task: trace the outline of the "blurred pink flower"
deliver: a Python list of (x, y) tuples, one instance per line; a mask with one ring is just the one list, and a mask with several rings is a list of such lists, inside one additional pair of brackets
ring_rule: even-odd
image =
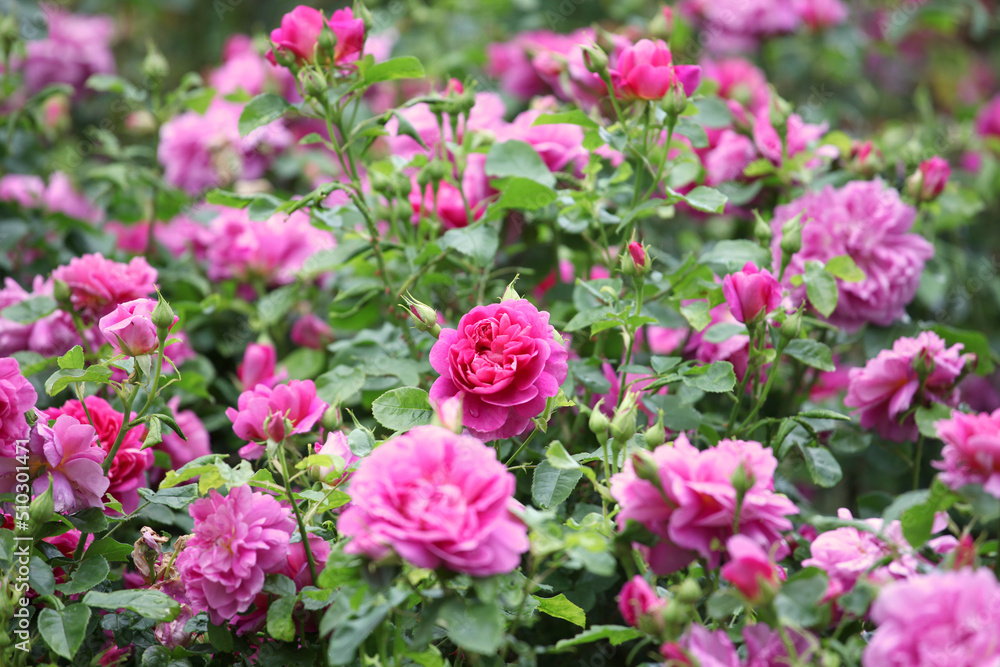
[(276, 350), (271, 344), (249, 343), (246, 348), (243, 359), (237, 367), (236, 374), (244, 390), (250, 390), (260, 385), (265, 385), (270, 388), (287, 378), (287, 370), (276, 371)]
[(18, 450), (17, 443), (27, 440), (30, 430), (25, 414), (33, 411), (37, 400), (37, 393), (29, 381), (22, 375), (18, 361), (12, 357), (0, 358), (0, 456), (7, 457), (17, 456)]
[(735, 534), (726, 542), (729, 559), (721, 568), (721, 577), (730, 583), (749, 601), (754, 604), (760, 604), (774, 592), (785, 577), (784, 570), (775, 564), (768, 553), (755, 541), (741, 534)]
[(945, 444), (942, 453), (942, 460), (934, 463), (935, 467), (942, 471), (939, 478), (955, 491), (968, 484), (981, 484), (985, 492), (1000, 499), (1000, 408), (992, 413), (966, 414), (956, 411), (948, 420), (941, 420), (935, 423), (938, 435)]
[(26, 57), (20, 67), (23, 71), (25, 85), (29, 94), (35, 94), (49, 85), (63, 83), (70, 85), (78, 96), (86, 92), (84, 85), (92, 75), (115, 73), (115, 63), (110, 44), (114, 34), (114, 22), (109, 16), (72, 14), (53, 4), (42, 4), (47, 26), (47, 35), (41, 39), (33, 39), (25, 42)]

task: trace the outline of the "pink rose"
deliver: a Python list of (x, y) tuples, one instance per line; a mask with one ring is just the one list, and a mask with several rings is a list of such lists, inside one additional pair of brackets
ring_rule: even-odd
[(520, 506), (514, 499), (515, 479), (497, 459), (494, 450), (471, 437), (458, 435), (440, 427), (422, 426), (394, 438), (377, 448), (360, 463), (350, 482), (351, 506), (338, 518), (338, 532), (351, 538), (344, 548), (346, 553), (361, 554), (376, 560), (389, 556), (391, 551), (420, 568), (436, 569), (440, 567), (478, 577), (511, 572), (519, 566), (522, 554), (528, 550), (527, 528), (511, 512)]
[[(269, 440), (280, 441), (289, 435), (308, 432), (322, 416), (328, 405), (316, 396), (316, 388), (312, 380), (292, 380), (286, 385), (279, 385), (272, 389), (264, 385), (257, 385), (254, 389), (243, 392), (238, 399), (238, 409), (228, 408), (226, 414), (232, 422), (236, 435), (251, 442), (240, 449), (240, 455), (246, 458), (257, 458), (264, 452), (263, 442)], [(286, 426), (286, 421), (291, 425), (291, 432)]]
[(247, 347), (242, 361), (237, 367), (237, 376), (244, 389), (252, 389), (261, 384), (271, 387), (285, 379), (287, 371), (276, 372), (276, 350), (272, 345), (266, 344), (250, 343)]
[[(318, 41), (324, 25), (323, 12), (307, 6), (298, 6), (282, 18), (281, 27), (273, 30), (270, 36), (271, 40), (279, 50), (288, 52), (301, 62), (314, 63)], [(345, 8), (333, 12), (330, 19), (325, 22), (336, 37), (333, 58), (334, 64), (339, 65), (357, 60), (364, 47), (365, 35), (364, 20), (354, 18), (351, 8)], [(272, 63), (276, 62), (273, 50), (267, 56)]]
[(337, 468), (344, 472), (338, 477), (331, 480), (326, 480), (332, 471), (330, 466), (318, 466), (316, 470), (318, 478), (334, 485), (340, 484), (350, 478), (357, 462), (361, 460), (349, 447), (347, 436), (341, 431), (333, 431), (327, 434), (326, 441), (322, 444), (318, 443), (314, 445), (316, 454), (339, 458), (344, 463)]
[(214, 625), (223, 625), (248, 608), (262, 589), (266, 575), (283, 569), (286, 563), (291, 533), (296, 528), (289, 509), (270, 496), (252, 490), (247, 486), (240, 486), (230, 490), (225, 498), (213, 489), (209, 497), (198, 500), (190, 505), (189, 512), (194, 520), (193, 534), (176, 560), (176, 566), (194, 611), (208, 611)]
[(430, 364), (440, 376), (431, 387), (430, 398), (434, 404), (460, 394), (463, 402), (463, 422), (469, 432), (485, 441), (512, 437), (524, 433), (532, 419), (544, 410), (547, 398), (556, 396), (568, 373), (566, 349), (555, 338), (555, 331), (548, 322), (549, 316), (524, 299), (512, 299), (496, 304), (476, 307), (460, 319), (457, 329), (443, 328), (430, 353)]
[[(153, 353), (157, 351), (159, 346), (159, 339), (156, 326), (152, 320), (152, 313), (157, 305), (157, 301), (143, 298), (120, 304), (110, 313), (99, 320), (99, 329), (116, 353), (134, 357)], [(179, 319), (175, 315), (174, 324)]]
[[(101, 467), (106, 455), (97, 445), (94, 427), (77, 422), (67, 415), (57, 418), (51, 427), (44, 423), (38, 423), (29, 443), (29, 456), (36, 467), (45, 466), (45, 473), (33, 481), (32, 488), (35, 496), (42, 494), (48, 489), (50, 476), (56, 513), (72, 513), (89, 507), (104, 508), (103, 497), (109, 486), (109, 480)], [(10, 488), (3, 491), (13, 491), (15, 459), (1, 459), (4, 468), (10, 463)]]
[(616, 69), (610, 71), (616, 96), (626, 99), (658, 100), (663, 98), (671, 88), (676, 86), (682, 90), (685, 96), (690, 96), (697, 88), (701, 79), (701, 67), (691, 65), (672, 66), (672, 55), (666, 44), (661, 40), (642, 39), (633, 46), (625, 48), (619, 56)]
[(936, 571), (904, 581), (892, 583), (881, 590), (871, 609), (871, 617), (877, 627), (862, 656), (862, 666), (867, 667), (995, 667), (1000, 664), (1000, 643), (997, 639), (997, 629), (1000, 625), (1000, 587), (994, 574), (986, 568), (944, 572)]
[[(952, 406), (957, 404), (959, 398), (955, 385), (974, 355), (962, 354), (962, 343), (946, 348), (946, 342), (933, 332), (926, 331), (913, 338), (904, 337), (896, 340), (891, 349), (882, 351), (862, 368), (851, 368), (845, 406), (855, 408), (863, 428), (875, 428), (882, 437), (897, 442), (916, 440), (919, 431), (912, 413), (900, 424), (900, 418), (908, 413), (916, 400), (920, 400), (919, 406), (927, 406), (936, 403)], [(923, 380), (918, 365), (927, 371)]]
[[(127, 432), (108, 471), (110, 483), (107, 492), (121, 502), (126, 513), (134, 511), (139, 505), (138, 488), (148, 486), (146, 473), (154, 462), (153, 450), (142, 450), (142, 444), (147, 429), (141, 425)], [(86, 408), (77, 400), (67, 401), (62, 407), (45, 409), (44, 414), (49, 419), (57, 419), (64, 415), (71, 417), (81, 424), (92, 425), (96, 429), (97, 443), (105, 454), (109, 453), (122, 425), (123, 414), (115, 409), (106, 401), (96, 396), (87, 396), (85, 400)], [(109, 508), (106, 513), (115, 512)]]
[(661, 599), (643, 577), (636, 575), (623, 586), (618, 597), (618, 608), (622, 617), (629, 626), (639, 627), (640, 618), (658, 612), (666, 606), (666, 601)]
[(782, 297), (782, 289), (780, 284), (767, 269), (761, 270), (752, 262), (748, 262), (742, 270), (726, 276), (723, 280), (723, 293), (733, 315), (738, 322), (748, 323), (754, 321), (762, 314), (766, 315), (778, 307)]
[(944, 190), (950, 176), (951, 169), (947, 161), (937, 155), (921, 162), (917, 170), (907, 181), (907, 192), (918, 201), (931, 201), (937, 198)]
[(981, 484), (987, 493), (1000, 499), (1000, 408), (992, 413), (966, 414), (955, 411), (950, 419), (936, 422), (937, 434), (945, 444), (942, 453), (943, 460), (933, 464), (942, 471), (940, 478), (946, 484), (956, 490), (968, 484)]
[(52, 278), (66, 283), (70, 289), (72, 304), (95, 321), (115, 308), (118, 304), (146, 297), (156, 291), (157, 272), (143, 257), (135, 257), (127, 264), (115, 262), (95, 253), (71, 259), (68, 265), (60, 266), (52, 272)]
[[(61, 356), (75, 345), (80, 344), (80, 337), (69, 313), (61, 310), (57, 310), (47, 316), (28, 324), (23, 324), (0, 317), (0, 356), (7, 356), (16, 352), (27, 350), (41, 354), (46, 357)], [(0, 310), (38, 296), (51, 296), (53, 292), (53, 284), (51, 280), (46, 280), (41, 276), (35, 276), (32, 287), (33, 291), (29, 293), (11, 278), (6, 278), (4, 288), (0, 290)], [(99, 347), (100, 333), (92, 328), (87, 330), (88, 341)]]
[(763, 603), (766, 598), (775, 591), (779, 584), (785, 577), (784, 570), (774, 564), (768, 553), (757, 543), (744, 535), (738, 534), (728, 538), (727, 549), (730, 560), (721, 569), (721, 577), (730, 583), (749, 601), (754, 604)]
[(312, 313), (307, 313), (294, 322), (290, 333), (290, 337), (293, 343), (300, 346), (318, 350), (322, 350), (334, 340), (333, 330), (326, 322)]
[(177, 469), (194, 459), (211, 453), (211, 449), (209, 435), (203, 423), (192, 410), (179, 410), (180, 397), (173, 397), (167, 404), (184, 436), (185, 440), (168, 428), (163, 428), (162, 443), (155, 448), (164, 452), (170, 457), (170, 467)]
[(14, 457), (18, 452), (17, 443), (27, 440), (30, 430), (25, 413), (33, 412), (37, 399), (37, 393), (29, 381), (21, 374), (18, 361), (13, 358), (0, 358), (0, 457)]
[(630, 457), (622, 471), (611, 478), (611, 494), (622, 508), (618, 515), (619, 528), (623, 530), (629, 520), (638, 521), (660, 538), (657, 544), (646, 550), (651, 569), (658, 574), (667, 574), (685, 566), (697, 557), (705, 558), (710, 567), (717, 567), (722, 557), (722, 545), (732, 536), (737, 509), (737, 491), (733, 484), (733, 476), (740, 467), (752, 482), (739, 507), (738, 532), (766, 550), (776, 545), (776, 558), (784, 557), (789, 551), (780, 534), (792, 528), (788, 515), (798, 514), (798, 508), (786, 497), (774, 492), (773, 482), (777, 461), (771, 451), (755, 441), (725, 440), (704, 451), (698, 450), (682, 434), (671, 444), (661, 445), (651, 453), (660, 479), (658, 484), (639, 478)]

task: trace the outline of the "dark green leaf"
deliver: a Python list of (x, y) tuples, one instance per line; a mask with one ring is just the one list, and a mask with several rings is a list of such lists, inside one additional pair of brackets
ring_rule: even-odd
[(70, 581), (56, 587), (60, 592), (66, 595), (78, 594), (91, 589), (106, 580), (110, 570), (107, 560), (100, 555), (83, 561), (73, 572)]
[(487, 156), (485, 171), (488, 176), (500, 178), (509, 177), (518, 177), (532, 180), (550, 188), (555, 186), (556, 180), (535, 149), (529, 144), (522, 141), (512, 140), (504, 142), (493, 144)]
[(72, 604), (59, 611), (48, 607), (41, 610), (38, 616), (38, 630), (46, 644), (54, 653), (67, 659), (72, 660), (83, 641), (91, 615), (91, 611), (87, 606), (80, 604)]
[(239, 132), (241, 137), (245, 137), (254, 130), (274, 121), (282, 116), (291, 106), (284, 98), (272, 93), (264, 93), (255, 97), (244, 107), (239, 120)]
[(817, 485), (824, 488), (835, 486), (842, 478), (843, 474), (839, 464), (830, 451), (824, 447), (802, 447), (801, 449), (812, 481)]
[(158, 591), (146, 589), (134, 589), (130, 590), (122, 590), (108, 593), (93, 591), (86, 594), (83, 599), (83, 603), (92, 607), (113, 610), (124, 608), (134, 612), (144, 617), (159, 621), (169, 621), (174, 619), (180, 611), (178, 603), (166, 594)]
[(784, 348), (783, 353), (811, 367), (830, 372), (835, 371), (836, 367), (832, 360), (832, 351), (827, 345), (811, 339), (794, 339)]
[(732, 363), (725, 361), (719, 361), (703, 366), (696, 366), (686, 371), (682, 377), (682, 382), (686, 385), (711, 393), (723, 393), (732, 391), (736, 383), (736, 378)]

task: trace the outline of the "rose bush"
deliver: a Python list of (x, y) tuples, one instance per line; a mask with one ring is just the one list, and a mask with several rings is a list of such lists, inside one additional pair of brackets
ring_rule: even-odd
[(995, 227), (1000, 179), (1000, 22), (991, 3), (913, 3), (882, 7), (828, 0), (642, 3), (388, 3), (325, 8), (268, 3), (93, 3), (54, 6), (12, 2), (0, 25), (0, 666), (210, 667), (550, 665), (568, 662), (699, 667), (1000, 665), (997, 527), (1000, 516), (1000, 297)]

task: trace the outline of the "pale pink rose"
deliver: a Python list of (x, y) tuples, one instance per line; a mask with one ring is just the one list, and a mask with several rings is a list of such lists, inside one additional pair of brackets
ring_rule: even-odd
[[(29, 350), (47, 357), (60, 356), (82, 342), (69, 313), (58, 309), (49, 315), (28, 324), (23, 324), (0, 317), (0, 356), (7, 356), (20, 351)], [(30, 294), (11, 278), (5, 279), (5, 287), (0, 290), (0, 312), (5, 308), (39, 296), (53, 296), (53, 282), (41, 276), (35, 276)], [(86, 331), (88, 338), (88, 344), (97, 346), (101, 344), (99, 331), (95, 328), (91, 328)]]
[(350, 482), (351, 506), (339, 517), (337, 531), (351, 539), (344, 548), (346, 553), (362, 554), (375, 560), (386, 558), (393, 552), (418, 567), (431, 569), (442, 568), (479, 577), (511, 572), (519, 566), (522, 554), (528, 550), (527, 527), (512, 513), (520, 507), (514, 499), (515, 479), (497, 459), (494, 450), (474, 438), (458, 435), (440, 427), (420, 426), (378, 447), (360, 463)]
[(56, 513), (72, 513), (89, 507), (104, 508), (102, 498), (110, 483), (101, 466), (106, 456), (96, 444), (96, 432), (90, 425), (80, 423), (68, 416), (60, 416), (51, 427), (43, 423), (37, 424), (29, 445), (30, 456), (38, 464), (45, 467), (45, 474), (37, 478), (32, 485), (35, 496), (40, 495), (48, 489), (50, 476)]
[[(148, 355), (157, 351), (159, 346), (159, 338), (156, 325), (152, 322), (152, 314), (157, 305), (157, 300), (142, 298), (119, 304), (111, 312), (100, 319), (99, 327), (106, 340), (110, 343), (115, 353), (130, 356)], [(179, 320), (174, 315), (174, 324)]]
[[(325, 443), (316, 443), (314, 446), (316, 454), (339, 458), (343, 461), (343, 465), (337, 468), (344, 473), (328, 482), (334, 485), (342, 483), (349, 479), (357, 464), (361, 459), (353, 453), (349, 446), (347, 437), (341, 430), (328, 433)], [(334, 469), (329, 466), (317, 466), (317, 472), (320, 479), (325, 481)]]

